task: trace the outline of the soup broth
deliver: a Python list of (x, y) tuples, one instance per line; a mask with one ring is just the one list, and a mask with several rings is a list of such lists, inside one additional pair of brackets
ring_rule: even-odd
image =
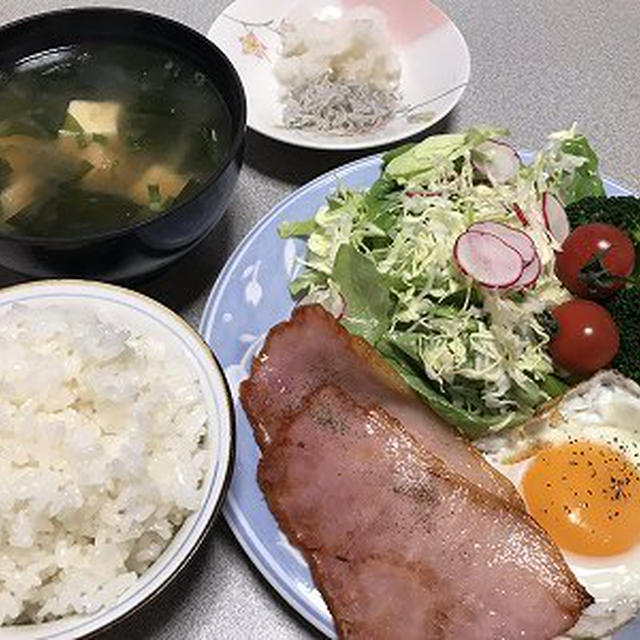
[(45, 237), (78, 237), (125, 228), (153, 218), (196, 191), (224, 161), (230, 144), (231, 120), (222, 97), (203, 73), (183, 60), (151, 47), (126, 44), (91, 43), (77, 47), (51, 51), (22, 61), (14, 68), (0, 71), (0, 230), (22, 235)]

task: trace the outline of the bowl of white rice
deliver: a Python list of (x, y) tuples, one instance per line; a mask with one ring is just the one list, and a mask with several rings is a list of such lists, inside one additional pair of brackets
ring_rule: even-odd
[(229, 484), (233, 451), (233, 409), (226, 381), (214, 356), (195, 331), (178, 316), (155, 301), (126, 289), (94, 282), (60, 280), (17, 285), (0, 291), (0, 542), (0, 639), (80, 638), (95, 633), (138, 610), (168, 584), (192, 557), (218, 512)]

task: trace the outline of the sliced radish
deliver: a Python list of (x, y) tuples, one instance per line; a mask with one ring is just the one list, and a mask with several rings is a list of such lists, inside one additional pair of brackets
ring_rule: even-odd
[(522, 209), (517, 203), (513, 203), (513, 210), (519, 220), (523, 226), (529, 226), (529, 221), (526, 215)]
[(518, 281), (524, 269), (524, 263), (519, 253), (495, 235), (473, 231), (467, 231), (458, 237), (454, 246), (454, 258), (462, 272), (478, 281), (482, 285), (493, 288), (508, 288)]
[(473, 163), (477, 170), (484, 174), (494, 186), (498, 184), (504, 184), (513, 178), (516, 174), (520, 166), (520, 160), (518, 154), (511, 146), (506, 143), (494, 140), (487, 140), (476, 147), (473, 157)]
[(536, 251), (533, 259), (529, 264), (525, 266), (519, 279), (511, 287), (512, 290), (518, 290), (534, 285), (541, 273), (542, 267), (540, 259)]
[(300, 300), (299, 305), (304, 305), (319, 304), (329, 313), (339, 320), (343, 317), (345, 309), (345, 300), (341, 293), (331, 288), (326, 288), (310, 293)]
[(334, 301), (330, 311), (334, 316), (337, 320), (341, 320), (344, 315), (345, 310), (346, 306), (345, 300), (341, 293), (339, 292), (337, 300)]
[(483, 221), (475, 223), (469, 227), (468, 231), (477, 231), (483, 233), (488, 233), (496, 236), (502, 240), (520, 254), (525, 265), (529, 264), (534, 258), (536, 254), (535, 244), (528, 234), (505, 224), (493, 221)]
[(442, 195), (442, 191), (408, 191), (404, 193), (409, 197), (436, 197)]
[(570, 233), (570, 226), (567, 215), (561, 202), (552, 193), (546, 192), (542, 196), (542, 213), (545, 226), (553, 237), (559, 244), (563, 243)]
[(538, 225), (546, 227), (542, 211), (536, 207), (532, 207), (525, 213), (521, 207), (517, 203), (513, 203), (513, 209), (520, 221), (524, 220), (523, 224), (526, 226)]

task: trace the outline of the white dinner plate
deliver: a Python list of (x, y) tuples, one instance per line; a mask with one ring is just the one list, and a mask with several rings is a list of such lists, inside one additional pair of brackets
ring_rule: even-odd
[[(207, 36), (226, 53), (240, 74), (248, 100), (248, 125), (255, 130), (274, 139), (299, 146), (322, 149), (359, 149), (391, 144), (420, 132), (442, 119), (459, 101), (469, 80), (470, 70), (469, 50), (461, 33), (449, 17), (431, 2), (424, 0), (369, 0), (366, 4), (375, 6), (385, 14), (395, 49), (398, 53), (402, 68), (400, 87), (401, 102), (394, 118), (383, 127), (366, 135), (348, 136), (324, 135), (308, 131), (285, 128), (282, 122), (282, 104), (279, 98), (280, 88), (271, 68), (279, 55), (280, 41), (279, 30), (283, 19), (300, 0), (236, 0), (217, 17)], [(314, 8), (326, 10), (327, 5), (339, 12), (363, 3), (362, 0), (312, 0)]]

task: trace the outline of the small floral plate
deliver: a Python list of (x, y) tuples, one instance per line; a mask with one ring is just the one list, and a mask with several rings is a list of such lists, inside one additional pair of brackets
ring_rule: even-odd
[[(299, 0), (236, 0), (216, 19), (207, 36), (224, 51), (239, 72), (248, 98), (248, 125), (268, 137), (299, 146), (322, 149), (360, 149), (390, 144), (423, 131), (443, 118), (459, 101), (469, 80), (470, 70), (470, 56), (465, 40), (455, 24), (437, 7), (426, 0), (367, 0), (366, 5), (373, 6), (384, 14), (393, 45), (398, 54), (402, 70), (399, 89), (399, 103), (394, 116), (384, 125), (367, 134), (357, 135), (328, 135), (306, 130), (285, 127), (283, 121), (282, 90), (273, 72), (273, 66), (279, 55), (283, 21), (293, 8), (300, 4)], [(314, 15), (338, 15), (365, 2), (361, 0), (307, 0)]]

